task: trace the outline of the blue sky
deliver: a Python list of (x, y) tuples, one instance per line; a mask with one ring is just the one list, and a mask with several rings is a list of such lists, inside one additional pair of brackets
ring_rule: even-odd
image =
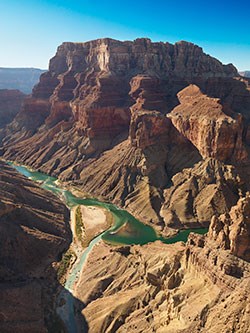
[(114, 1), (86, 0), (79, 1), (73, 0), (2, 0), (0, 4), (0, 67), (32, 67), (47, 68), (49, 59), (54, 55), (58, 45), (65, 41), (74, 41), (79, 42), (104, 37), (109, 37), (124, 40), (134, 39), (140, 37), (148, 37), (155, 41), (167, 41), (173, 43), (180, 40), (186, 40), (200, 45), (206, 53), (218, 58), (224, 63), (234, 63), (239, 70), (250, 69), (250, 35), (249, 30), (250, 2), (243, 0), (239, 1), (229, 0), (191, 1), (181, 0), (177, 1), (141, 0)]

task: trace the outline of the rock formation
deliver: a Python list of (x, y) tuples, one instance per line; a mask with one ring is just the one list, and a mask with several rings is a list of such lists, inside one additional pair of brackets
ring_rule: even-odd
[(228, 214), (223, 214), (218, 217), (213, 216), (210, 227), (210, 231), (209, 235), (212, 239), (218, 243), (220, 247), (225, 249), (229, 249), (232, 254), (250, 262), (250, 197), (248, 196), (240, 199), (237, 203), (237, 205), (233, 206)]
[[(160, 232), (169, 233), (169, 228), (177, 229), (210, 225), (208, 236), (191, 234), (187, 244), (165, 245), (159, 242), (142, 246), (120, 247), (113, 248), (100, 242), (91, 252), (77, 284), (76, 291), (79, 301), (76, 313), (81, 324), (83, 315), (90, 332), (176, 332), (182, 333), (249, 332), (249, 313), (250, 260), (249, 225), (250, 201), (248, 194), (250, 171), (250, 80), (240, 76), (233, 65), (223, 65), (217, 60), (203, 53), (201, 48), (191, 43), (179, 42), (173, 45), (166, 43), (153, 43), (148, 39), (122, 42), (110, 39), (100, 39), (85, 43), (63, 43), (50, 63), (49, 71), (43, 74), (33, 92), (11, 124), (5, 127), (0, 136), (0, 155), (26, 164), (72, 183), (85, 191), (126, 208), (142, 221), (153, 224)], [(1, 209), (8, 218), (19, 216), (18, 221), (13, 224), (20, 241), (25, 238), (27, 246), (35, 239), (34, 252), (28, 253), (26, 246), (14, 256), (2, 266), (3, 276), (12, 280), (14, 275), (28, 283), (27, 295), (32, 295), (33, 287), (29, 278), (40, 287), (36, 288), (36, 295), (40, 302), (36, 304), (31, 326), (36, 332), (37, 323), (43, 320), (40, 278), (48, 279), (45, 270), (67, 245), (63, 237), (68, 237), (61, 229), (65, 221), (64, 208), (51, 196), (48, 203), (42, 198), (38, 208), (34, 197), (45, 195), (29, 182), (25, 185), (22, 178), (20, 190), (13, 194), (5, 190), (7, 199), (1, 203)], [(4, 308), (0, 302), (0, 317), (6, 326), (16, 322), (15, 316), (6, 323), (6, 317), (11, 316), (11, 307)], [(0, 254), (5, 256), (5, 247), (10, 254), (14, 244), (7, 237)], [(45, 220), (58, 213), (60, 217), (52, 224), (38, 222), (37, 215)], [(49, 243), (51, 254), (48, 262), (43, 254)], [(17, 291), (12, 289), (3, 295), (4, 302)], [(23, 301), (32, 306), (32, 296)], [(39, 266), (34, 259), (39, 249)], [(18, 281), (12, 281), (20, 293)], [(22, 215), (15, 215), (19, 210), (22, 205)], [(22, 255), (31, 259), (24, 263)], [(23, 312), (22, 323), (28, 315)]]
[(246, 192), (245, 183), (232, 165), (226, 165), (214, 159), (208, 158), (189, 169), (185, 169), (181, 172), (176, 174), (172, 179), (173, 185), (164, 191), (165, 201), (161, 210), (161, 215), (164, 219), (166, 225), (172, 227), (179, 228), (183, 226), (195, 227), (195, 225), (207, 226), (210, 222), (211, 216), (217, 214), (228, 213), (233, 205), (235, 205), (241, 193)]
[[(168, 43), (153, 43), (148, 38), (122, 42), (107, 38), (83, 43), (64, 43), (59, 47), (55, 56), (50, 62), (49, 71), (42, 75), (39, 83), (34, 89), (31, 97), (26, 100), (24, 107), (7, 129), (0, 145), (0, 153), (6, 158), (16, 160), (53, 175), (57, 175), (63, 180), (72, 180), (86, 191), (125, 207), (142, 220), (157, 224), (162, 231), (165, 225), (171, 225), (173, 219), (168, 220), (167, 216), (171, 217), (176, 209), (171, 207), (171, 193), (175, 193), (175, 180), (173, 176), (187, 168), (199, 168), (195, 164), (209, 157), (228, 165), (234, 164), (237, 174), (239, 168), (248, 165), (250, 109), (249, 81), (239, 76), (234, 65), (224, 65), (217, 60), (204, 53), (200, 47), (188, 42), (179, 42), (173, 45)], [(178, 194), (189, 205), (193, 206), (194, 196), (209, 187), (210, 198), (220, 195), (220, 190), (212, 190), (213, 184), (209, 182), (198, 186), (197, 193), (191, 195), (192, 199), (187, 199), (187, 189), (183, 187), (183, 191)], [(182, 210), (183, 219), (178, 217), (174, 226), (194, 223), (199, 219), (195, 214), (197, 201), (192, 208)], [(227, 203), (218, 205), (222, 208), (219, 213), (226, 212), (239, 198), (239, 188), (234, 190)], [(210, 209), (202, 221), (209, 221), (215, 209)], [(167, 206), (170, 215), (162, 214)]]
[(119, 247), (112, 249), (107, 245), (100, 243), (92, 250), (77, 286), (77, 295), (84, 305), (78, 309), (85, 318), (90, 332), (130, 332), (185, 333), (190, 332), (195, 333), (202, 332), (206, 333), (225, 332), (248, 332), (250, 323), (249, 307), (250, 266), (249, 261), (249, 213), (250, 201), (247, 197), (242, 199), (230, 210), (230, 216), (222, 215), (219, 219), (213, 218), (208, 235), (191, 234), (187, 244), (179, 243), (172, 245), (168, 245), (157, 242), (143, 246)]
[(60, 259), (60, 255), (68, 248), (71, 238), (71, 233), (69, 229), (69, 214), (67, 209), (55, 196), (36, 185), (31, 181), (17, 173), (13, 168), (0, 161), (0, 286), (0, 331), (5, 333), (20, 332), (47, 332), (47, 328), (53, 326), (52, 305), (54, 291), (58, 284), (52, 264)]
[(209, 97), (201, 93), (200, 89), (195, 85), (190, 85), (177, 94), (180, 103), (168, 116), (177, 130), (190, 140), (199, 151), (203, 158), (212, 157), (224, 162), (229, 161), (236, 161), (243, 162), (248, 156), (242, 141), (243, 139), (243, 126), (242, 115), (234, 113), (230, 107), (223, 106), (219, 99)]

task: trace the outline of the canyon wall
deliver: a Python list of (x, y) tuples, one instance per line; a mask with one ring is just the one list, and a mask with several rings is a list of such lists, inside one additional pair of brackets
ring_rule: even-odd
[[(49, 71), (42, 75), (31, 96), (25, 99), (23, 106), (12, 122), (2, 128), (0, 135), (0, 156), (14, 160), (50, 174), (79, 187), (85, 192), (124, 207), (143, 221), (151, 224), (160, 232), (167, 234), (172, 230), (210, 225), (208, 236), (191, 235), (187, 244), (166, 245), (159, 242), (142, 246), (120, 247), (112, 248), (100, 242), (91, 252), (77, 285), (78, 309), (77, 314), (81, 323), (83, 316), (91, 332), (174, 332), (246, 332), (249, 328), (249, 247), (249, 223), (250, 201), (249, 197), (250, 93), (250, 80), (239, 76), (233, 65), (225, 65), (203, 52), (201, 48), (191, 43), (179, 42), (173, 45), (168, 43), (153, 43), (148, 38), (122, 42), (106, 38), (84, 43), (63, 43), (50, 62)], [(5, 164), (0, 164), (1, 198), (0, 216), (3, 239), (1, 243), (1, 271), (0, 324), (6, 332), (16, 331), (20, 311), (25, 331), (45, 331), (48, 314), (44, 315), (44, 295), (51, 295), (47, 288), (55, 276), (51, 265), (68, 246), (71, 236), (66, 226), (67, 214), (64, 206), (53, 197), (12, 171)], [(13, 305), (8, 299), (20, 298), (20, 303)], [(30, 308), (34, 309), (32, 319)]]
[(249, 310), (250, 263), (249, 252), (249, 219), (250, 199), (248, 195), (240, 200), (231, 209), (229, 215), (222, 214), (219, 218), (213, 217), (208, 235), (190, 234), (188, 242), (169, 245), (158, 242), (141, 246), (138, 245), (112, 248), (102, 243), (95, 246), (88, 259), (77, 286), (77, 297), (85, 304), (77, 309), (85, 319), (90, 332), (126, 332), (191, 333), (242, 332), (248, 332), (250, 323)]
[[(160, 42), (156, 44), (145, 38), (122, 42), (106, 38), (84, 43), (64, 43), (59, 47), (55, 56), (50, 61), (49, 71), (42, 75), (30, 98), (26, 99), (21, 111), (6, 129), (0, 144), (0, 154), (6, 158), (15, 160), (65, 180), (71, 181), (93, 195), (115, 202), (119, 206), (125, 207), (144, 222), (152, 223), (165, 233), (166, 226), (184, 227), (192, 224), (197, 226), (197, 220), (204, 224), (208, 224), (215, 209), (209, 209), (207, 213), (196, 214), (196, 205), (203, 200), (200, 194), (208, 189), (210, 201), (214, 202), (218, 196), (222, 199), (220, 189), (230, 187), (230, 200), (219, 199), (219, 213), (227, 212), (239, 197), (239, 192), (248, 190), (248, 181), (242, 177), (242, 171), (249, 163), (249, 137), (250, 105), (249, 80), (239, 76), (234, 65), (225, 65), (203, 52), (202, 48), (184, 41), (173, 44)], [(206, 164), (205, 159), (213, 159), (223, 164), (219, 168), (211, 169), (211, 173), (221, 172), (199, 185), (178, 186), (178, 196), (176, 190), (176, 175), (190, 168), (190, 174), (195, 173), (196, 163), (205, 163), (208, 169), (214, 163)], [(239, 176), (231, 178), (225, 177), (222, 185), (220, 174), (232, 167)], [(181, 217), (171, 203), (173, 192), (180, 200)], [(235, 178), (240, 179), (233, 184)]]
[(22, 176), (11, 167), (0, 161), (0, 287), (0, 331), (5, 333), (22, 332), (28, 333), (41, 332), (48, 332), (48, 328), (52, 328), (56, 320), (54, 316), (53, 301), (58, 284), (54, 264), (60, 260), (60, 256), (68, 247), (71, 241), (71, 234), (69, 226), (69, 213), (66, 207), (55, 196), (41, 188), (33, 182)]

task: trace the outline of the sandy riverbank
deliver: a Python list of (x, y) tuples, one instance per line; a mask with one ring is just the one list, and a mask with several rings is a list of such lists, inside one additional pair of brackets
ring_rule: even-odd
[(110, 217), (108, 213), (105, 209), (99, 207), (91, 206), (84, 206), (82, 205), (80, 206), (83, 223), (85, 227), (86, 233), (94, 235), (94, 236), (107, 229), (110, 225), (111, 214), (110, 213)]
[[(99, 207), (95, 206), (88, 206), (80, 205), (73, 208), (71, 215), (71, 226), (73, 233), (75, 242), (78, 243), (79, 239), (84, 246), (87, 246), (90, 241), (98, 235), (109, 228), (113, 223), (113, 218), (111, 213), (104, 208)], [(79, 228), (81, 229), (81, 233), (79, 235)], [(80, 227), (78, 226), (80, 222)]]

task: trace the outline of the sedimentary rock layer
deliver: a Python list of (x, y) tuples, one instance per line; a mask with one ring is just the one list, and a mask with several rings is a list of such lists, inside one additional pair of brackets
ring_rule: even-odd
[[(145, 222), (153, 222), (163, 228), (165, 224), (171, 224), (161, 213), (161, 209), (164, 204), (168, 206), (172, 198), (166, 195), (174, 190), (167, 191), (171, 186), (175, 186), (172, 177), (186, 168), (193, 168), (196, 163), (208, 158), (213, 158), (228, 165), (233, 164), (237, 167), (248, 164), (250, 108), (249, 80), (239, 76), (233, 65), (224, 65), (217, 60), (204, 53), (200, 47), (188, 42), (179, 42), (173, 45), (168, 43), (154, 43), (147, 39), (122, 42), (106, 38), (84, 43), (64, 43), (59, 47), (55, 56), (50, 61), (49, 71), (43, 74), (31, 97), (26, 100), (23, 108), (2, 136), (0, 152), (6, 158), (13, 159), (66, 180), (73, 180), (86, 191), (124, 206)], [(181, 225), (197, 221), (197, 215), (192, 219), (184, 210)], [(239, 198), (236, 188), (233, 203)], [(185, 191), (180, 193), (180, 197), (186, 197)], [(202, 186), (204, 191), (209, 182)], [(212, 217), (208, 214), (206, 222)]]
[[(110, 248), (100, 242), (89, 256), (76, 288), (79, 322), (84, 318), (90, 332), (209, 332), (247, 332), (249, 328), (249, 209), (250, 201), (247, 193), (249, 189), (250, 101), (250, 80), (239, 76), (233, 65), (225, 65), (204, 53), (200, 47), (186, 42), (170, 43), (153, 43), (147, 39), (122, 42), (110, 39), (102, 39), (85, 43), (63, 43), (50, 63), (49, 71), (43, 74), (21, 111), (2, 132), (0, 154), (75, 183), (86, 191), (127, 208), (143, 221), (155, 224), (160, 231), (168, 233), (168, 227), (177, 229), (211, 224), (208, 236), (191, 235), (187, 244), (165, 245), (159, 242), (142, 246)], [(21, 298), (20, 307), (33, 306), (31, 294), (34, 289), (32, 282), (36, 283), (35, 296), (39, 301), (34, 306), (32, 321), (28, 321), (30, 332), (44, 330), (43, 303), (43, 288), (38, 277), (48, 278), (44, 271), (66, 245), (61, 227), (65, 221), (62, 211), (52, 197), (36, 206), (35, 198), (43, 196), (34, 185), (22, 181), (18, 190), (11, 195), (5, 188), (7, 202), (2, 202), (3, 217), (14, 217), (21, 211), (15, 202), (19, 202), (26, 217), (24, 222), (23, 215), (12, 225), (2, 223), (2, 227), (15, 228), (19, 242), (25, 237), (25, 244), (34, 246), (34, 252), (28, 253), (26, 246), (2, 265), (3, 277), (13, 279), (13, 274), (27, 283), (27, 287), (13, 289), (11, 280), (4, 284), (3, 302), (17, 293)], [(5, 309), (1, 304), (0, 319), (15, 332), (16, 316), (11, 305)], [(4, 241), (1, 255), (9, 253), (16, 242)], [(37, 216), (46, 220), (60, 215), (52, 225), (38, 223)], [(51, 253), (48, 262), (43, 254), (48, 245)], [(22, 323), (26, 323), (28, 312), (22, 312)], [(32, 257), (39, 251), (40, 264)], [(29, 261), (22, 260), (22, 256), (28, 256)], [(34, 278), (30, 284), (29, 277)]]
[[(248, 197), (240, 199), (231, 211), (226, 223), (224, 215), (212, 222), (208, 236), (191, 234), (186, 245), (182, 243), (168, 245), (158, 242), (142, 246), (120, 247), (113, 249), (101, 243), (95, 247), (89, 257), (85, 268), (81, 275), (77, 288), (77, 297), (86, 305), (79, 308), (87, 323), (89, 332), (142, 332), (173, 333), (202, 332), (206, 333), (225, 332), (248, 332), (250, 323), (249, 318), (249, 297), (250, 275), (249, 252), (249, 232), (248, 211), (250, 207), (250, 201)], [(239, 237), (248, 241), (242, 242)]]
[(177, 94), (180, 103), (168, 116), (177, 130), (190, 140), (199, 151), (203, 158), (212, 157), (224, 162), (229, 161), (238, 161), (243, 162), (248, 156), (242, 141), (243, 139), (243, 118), (241, 114), (236, 113), (228, 106), (223, 106), (223, 105), (220, 99), (208, 97), (209, 96), (203, 94), (197, 85), (190, 85)]

